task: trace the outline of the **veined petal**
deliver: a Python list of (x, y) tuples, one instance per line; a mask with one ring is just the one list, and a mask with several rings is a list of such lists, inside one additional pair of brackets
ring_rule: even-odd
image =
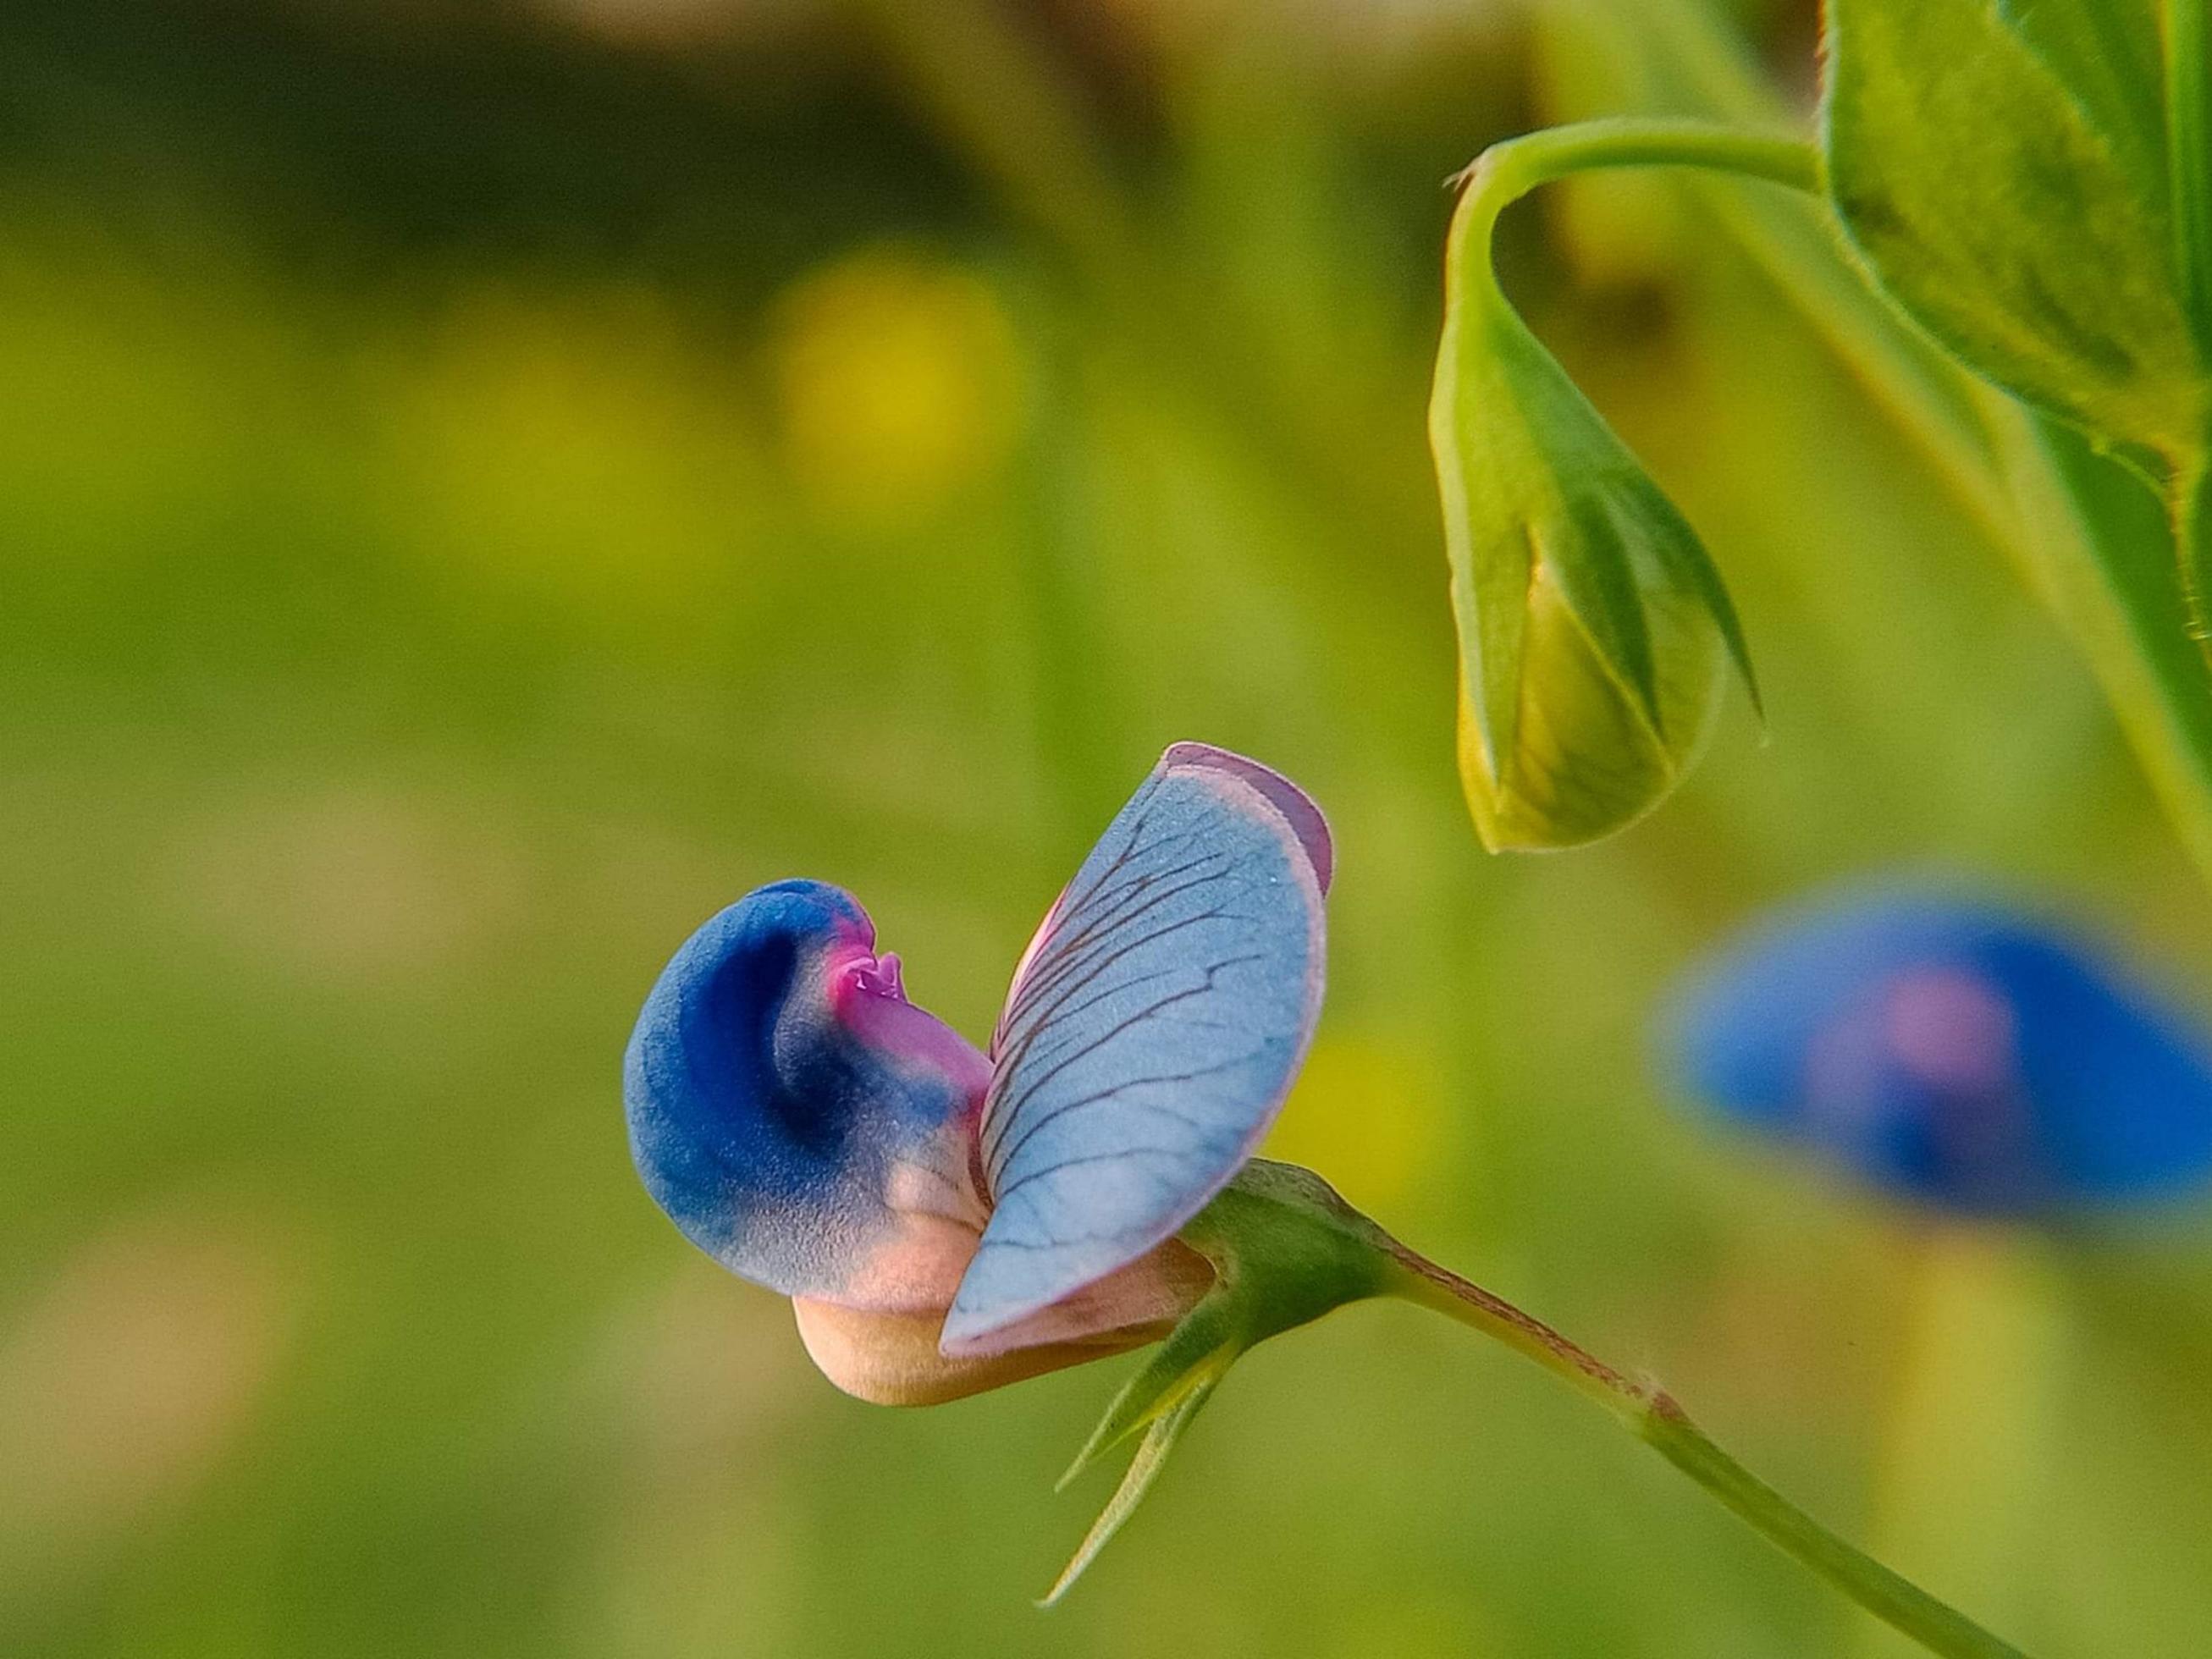
[(653, 1196), (689, 1237), (732, 1271), (775, 1291), (878, 1310), (942, 1310), (974, 1251), (985, 1215), (973, 1178), (975, 1126), (989, 1072), (984, 1058), (948, 1027), (905, 1000), (896, 957), (875, 954), (873, 924), (848, 894), (820, 883), (790, 881), (759, 889), (709, 921), (677, 952), (647, 998), (625, 1058), (625, 1094), (633, 1157)]
[(1012, 1328), (1152, 1250), (1196, 1213), (1249, 1158), (1277, 1112), (1303, 1060), (1322, 1002), (1325, 959), (1323, 900), (1333, 860), (1326, 822), (1297, 786), (1255, 763), (1202, 744), (1176, 744), (1115, 818), (1049, 914), (1018, 970), (997, 1034), (981, 1149), (993, 1214), (944, 1328), (945, 1352), (971, 1354), (1002, 1346)]
[(1875, 1183), (1960, 1211), (2015, 1213), (2154, 1196), (2212, 1174), (2212, 1051), (2192, 1024), (2079, 941), (2001, 907), (1942, 893), (1888, 890), (1785, 914), (1717, 956), (1679, 998), (1672, 1024), (1676, 1055), (1691, 1090), (1736, 1116), (1806, 1145)]

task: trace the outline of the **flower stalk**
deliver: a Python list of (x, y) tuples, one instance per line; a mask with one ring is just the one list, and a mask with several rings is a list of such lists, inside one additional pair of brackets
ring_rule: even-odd
[(1236, 1360), (1253, 1346), (1354, 1301), (1389, 1295), (1444, 1315), (1527, 1357), (1605, 1410), (1778, 1547), (1858, 1605), (1942, 1659), (2023, 1659), (2019, 1650), (1829, 1531), (1723, 1452), (1665, 1391), (1621, 1372), (1516, 1305), (1415, 1253), (1346, 1203), (1320, 1177), (1297, 1167), (1255, 1159), (1184, 1231), (1181, 1237), (1214, 1265), (1217, 1283), (1121, 1390), (1061, 1483), (1073, 1479), (1108, 1449), (1142, 1432), (1139, 1448), (1118, 1490), (1042, 1605), (1057, 1601), (1134, 1510), (1182, 1432)]
[(1530, 1358), (1601, 1407), (1779, 1549), (1869, 1612), (1932, 1652), (1953, 1659), (2021, 1659), (2020, 1650), (1835, 1534), (1758, 1479), (1711, 1441), (1664, 1389), (1633, 1381), (1522, 1310), (1398, 1245), (1392, 1292), (1467, 1325)]

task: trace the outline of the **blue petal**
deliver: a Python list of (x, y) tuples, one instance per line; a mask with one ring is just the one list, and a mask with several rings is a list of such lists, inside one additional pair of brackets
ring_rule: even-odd
[(1674, 1058), (1691, 1091), (1742, 1120), (1802, 1144), (1884, 1188), (1962, 1212), (2015, 1213), (2147, 1198), (2190, 1185), (2212, 1170), (2212, 1053), (2197, 1026), (2079, 941), (2001, 906), (1942, 893), (1889, 889), (1853, 894), (1780, 915), (1713, 958), (1680, 995), (1669, 1022)]
[(938, 1020), (904, 1000), (896, 957), (875, 956), (873, 925), (849, 896), (824, 884), (794, 880), (761, 888), (708, 921), (674, 956), (648, 996), (626, 1054), (625, 1095), (633, 1158), (651, 1193), (685, 1235), (737, 1273), (774, 1290), (871, 1309), (943, 1309), (972, 1250), (983, 1213), (971, 1177), (973, 1135), (988, 1068), (982, 1056)]
[(994, 1210), (944, 1329), (947, 1353), (987, 1347), (994, 1334), (1143, 1255), (1182, 1227), (1248, 1159), (1277, 1112), (1303, 1060), (1322, 1002), (1325, 955), (1323, 900), (1332, 862), (1327, 828), (1316, 807), (1293, 785), (1255, 763), (1200, 744), (1176, 745), (1113, 822), (1048, 916), (1018, 971), (994, 1043), (994, 1071), (981, 1144)]

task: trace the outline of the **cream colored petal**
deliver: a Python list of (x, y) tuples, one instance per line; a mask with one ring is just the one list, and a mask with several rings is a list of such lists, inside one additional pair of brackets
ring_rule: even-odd
[(982, 1355), (948, 1357), (939, 1350), (944, 1313), (884, 1313), (798, 1297), (793, 1304), (802, 1340), (819, 1369), (839, 1389), (860, 1399), (884, 1406), (937, 1404), (1146, 1345), (1164, 1337), (1211, 1284), (1211, 1268), (1194, 1252), (1172, 1239), (1145, 1258), (1000, 1335), (1028, 1344)]
[(1162, 1334), (1187, 1314), (1213, 1282), (1213, 1270), (1205, 1258), (1172, 1237), (1144, 1256), (1017, 1322), (951, 1351), (960, 1358), (980, 1358), (1047, 1345), (1090, 1340), (1102, 1334), (1143, 1327)]

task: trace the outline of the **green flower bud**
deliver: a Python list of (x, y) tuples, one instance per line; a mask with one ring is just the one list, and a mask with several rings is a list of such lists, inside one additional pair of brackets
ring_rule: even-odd
[(1439, 480), (1461, 660), (1458, 752), (1463, 783), (1477, 831), (1490, 850), (1557, 848), (1588, 843), (1625, 827), (1662, 800), (1692, 763), (1713, 724), (1731, 659), (1752, 684), (1740, 628), (1723, 586), (1693, 531), (1498, 291), (1489, 262), (1489, 228), (1511, 190), (1486, 162), (1473, 171), (1448, 247), (1446, 312), (1430, 411), (1430, 435)]

